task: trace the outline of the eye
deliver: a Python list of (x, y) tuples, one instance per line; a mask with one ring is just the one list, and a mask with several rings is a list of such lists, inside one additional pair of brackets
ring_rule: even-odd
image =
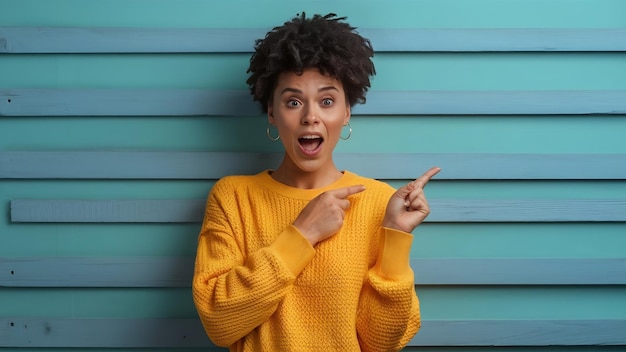
[(287, 104), (288, 107), (296, 107), (300, 105), (300, 102), (298, 100), (292, 99), (288, 101)]
[(332, 105), (334, 101), (330, 98), (326, 98), (322, 100), (322, 105), (327, 106), (328, 106)]

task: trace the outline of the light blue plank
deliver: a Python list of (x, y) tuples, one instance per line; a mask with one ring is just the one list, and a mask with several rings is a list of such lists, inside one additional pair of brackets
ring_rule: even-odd
[[(433, 199), (428, 201), (432, 210), (426, 222), (619, 222), (626, 221), (626, 199), (514, 199), (510, 200), (494, 199)], [(12, 199), (11, 204), (11, 222), (16, 223), (174, 223), (202, 222), (205, 200), (183, 200), (179, 199), (159, 200), (142, 199), (134, 200), (62, 200)]]
[[(282, 154), (245, 152), (121, 152), (99, 151), (9, 151), (0, 153), (0, 179), (215, 179), (234, 174), (254, 174), (265, 169), (278, 167)], [(569, 180), (626, 180), (626, 154), (468, 154), (420, 153), (393, 154), (377, 153), (336, 153), (335, 158), (338, 167), (369, 177), (387, 180), (416, 178), (432, 166), (439, 166), (443, 170), (434, 178), (440, 180), (548, 179)]]
[(51, 222), (74, 223), (177, 223), (202, 222), (205, 200), (178, 200), (174, 199), (166, 200), (38, 200), (16, 199), (11, 201), (11, 218), (13, 222)]
[[(193, 273), (194, 258), (176, 257), (29, 257), (27, 258), (0, 258), (0, 287), (190, 287)], [(626, 285), (626, 258), (596, 259), (543, 258), (481, 259), (435, 259), (413, 258), (410, 264), (415, 271), (415, 285)]]
[[(143, 348), (208, 347), (213, 346), (205, 334), (199, 321), (195, 319), (78, 319), (17, 318), (8, 317), (0, 319), (0, 347), (46, 347), (69, 348), (93, 347), (104, 348)], [(421, 331), (409, 342), (409, 346), (568, 346), (626, 345), (626, 320), (423, 320)]]
[(573, 91), (375, 91), (368, 93), (366, 105), (356, 105), (352, 112), (357, 115), (473, 115), (544, 115), (621, 114), (626, 113), (626, 91), (615, 90), (611, 91)]
[(0, 116), (198, 116), (202, 115), (215, 116), (237, 116), (256, 115), (262, 113), (259, 107), (251, 98), (249, 92), (242, 90), (237, 91), (171, 90), (130, 90), (126, 89), (86, 90), (56, 89), (20, 89), (18, 90), (0, 90)]
[(396, 0), (391, 2), (376, 0), (343, 1), (329, 0), (309, 0), (295, 2), (291, 0), (273, 0), (270, 7), (266, 2), (260, 3), (249, 0), (220, 1), (189, 0), (182, 3), (176, 0), (135, 0), (131, 2), (124, 0), (109, 0), (103, 3), (77, 0), (58, 0), (52, 3), (40, 0), (3, 0), (9, 5), (0, 14), (0, 22), (12, 25), (31, 25), (40, 23), (51, 26), (61, 25), (114, 27), (118, 26), (141, 27), (182, 27), (189, 28), (237, 26), (242, 27), (268, 27), (289, 19), (301, 10), (309, 14), (333, 12), (347, 16), (351, 23), (361, 28), (368, 26), (379, 28), (392, 25), (399, 28), (409, 28), (413, 26), (441, 28), (448, 26), (456, 28), (506, 27), (532, 28), (555, 27), (569, 28), (579, 26), (583, 28), (600, 28), (626, 26), (625, 18), (621, 15), (626, 12), (623, 0), (558, 0), (542, 1), (512, 0), (505, 1), (481, 0), (448, 0), (434, 1)]
[(499, 199), (433, 199), (431, 203), (431, 213), (426, 221), (431, 222), (610, 222), (615, 221), (619, 222), (626, 221), (626, 199), (538, 199), (534, 200), (524, 199), (503, 200)]
[(0, 53), (18, 53), (22, 54), (41, 53), (205, 53), (252, 52), (255, 40), (264, 36), (267, 30), (263, 29), (230, 28), (216, 29), (199, 29), (187, 28), (173, 29), (151, 28), (98, 28), (76, 27), (0, 27), (0, 44), (4, 40), (4, 45), (0, 47)]
[(626, 51), (626, 28), (584, 29), (561, 29), (521, 28), (519, 29), (365, 29), (360, 32), (371, 40), (375, 51), (400, 52), (404, 51), (409, 52), (558, 52), (581, 51), (591, 52), (598, 51)]
[(0, 287), (190, 287), (194, 264), (193, 259), (178, 257), (72, 257), (64, 258), (60, 257), (48, 258), (36, 257), (34, 258), (0, 258)]
[(5, 318), (0, 319), (1, 324), (0, 329), (0, 347), (58, 347), (67, 348), (90, 347), (113, 348), (160, 348), (213, 347), (198, 319), (89, 319)]
[[(0, 116), (205, 116), (248, 116), (261, 114), (260, 106), (254, 103), (247, 90), (193, 90), (179, 89), (175, 90), (127, 89), (0, 89)], [(367, 104), (354, 106), (354, 115), (552, 115), (626, 114), (626, 91), (621, 90), (573, 91), (372, 91), (367, 94)]]
[(541, 320), (467, 320), (463, 321), (429, 320), (423, 321), (421, 330), (408, 345), (414, 346), (541, 346), (558, 345), (573, 346), (600, 345), (626, 345), (626, 320)]
[(415, 272), (415, 281), (417, 285), (622, 285), (626, 284), (626, 258), (602, 259), (535, 258), (487, 259), (426, 259), (412, 258), (411, 265)]
[[(242, 28), (173, 28), (169, 29), (157, 28), (98, 28), (76, 27), (0, 27), (0, 53), (211, 53), (234, 52), (251, 53), (255, 39), (263, 37), (269, 28), (246, 29)], [(568, 29), (521, 29), (421, 29), (363, 28), (358, 31), (371, 41), (376, 52), (499, 52), (522, 51), (526, 52), (591, 51), (626, 51), (626, 28)]]

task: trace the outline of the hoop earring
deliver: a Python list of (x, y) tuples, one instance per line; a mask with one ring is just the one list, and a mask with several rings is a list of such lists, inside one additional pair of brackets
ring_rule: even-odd
[(276, 141), (280, 139), (280, 135), (275, 136), (277, 137), (272, 137), (271, 134), (270, 130), (270, 126), (269, 124), (266, 130), (266, 133), (269, 139), (273, 141)]
[(347, 137), (343, 138), (345, 137), (340, 136), (340, 139), (344, 140), (348, 140), (351, 136), (352, 132), (352, 129), (350, 124), (349, 122), (343, 127), (347, 126), (349, 127), (349, 131)]

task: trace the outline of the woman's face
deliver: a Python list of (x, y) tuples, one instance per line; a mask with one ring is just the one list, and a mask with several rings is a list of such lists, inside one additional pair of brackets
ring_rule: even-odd
[(301, 75), (291, 72), (284, 72), (278, 78), (272, 100), (268, 105), (268, 119), (270, 124), (276, 126), (287, 155), (293, 165), (302, 172), (310, 173), (320, 171), (334, 171), (335, 167), (332, 158), (332, 153), (339, 139), (343, 126), (349, 122), (350, 116), (350, 108), (347, 103), (342, 83), (337, 79), (321, 74), (317, 68), (310, 68), (303, 71)]

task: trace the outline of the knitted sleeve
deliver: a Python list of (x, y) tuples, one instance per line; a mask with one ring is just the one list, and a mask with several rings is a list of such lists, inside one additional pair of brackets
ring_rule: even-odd
[[(209, 338), (218, 346), (230, 346), (269, 318), (289, 289), (296, 277), (313, 257), (315, 251), (294, 226), (288, 226), (271, 245), (260, 249), (244, 258), (242, 251), (226, 215), (228, 211), (236, 214), (237, 209), (228, 209), (233, 206), (222, 201), (221, 195), (231, 193), (232, 189), (224, 189), (223, 183), (218, 182), (214, 187), (207, 201), (205, 217), (199, 237), (192, 288), (194, 302), (200, 318)], [(244, 234), (249, 237), (255, 234)]]
[(375, 266), (370, 269), (361, 292), (357, 317), (357, 331), (363, 351), (399, 351), (410, 341), (420, 328), (420, 317), (419, 304), (414, 285), (414, 275), (409, 263), (409, 254), (413, 237), (412, 235), (404, 232), (382, 227), (380, 235), (380, 243), (378, 256)]

